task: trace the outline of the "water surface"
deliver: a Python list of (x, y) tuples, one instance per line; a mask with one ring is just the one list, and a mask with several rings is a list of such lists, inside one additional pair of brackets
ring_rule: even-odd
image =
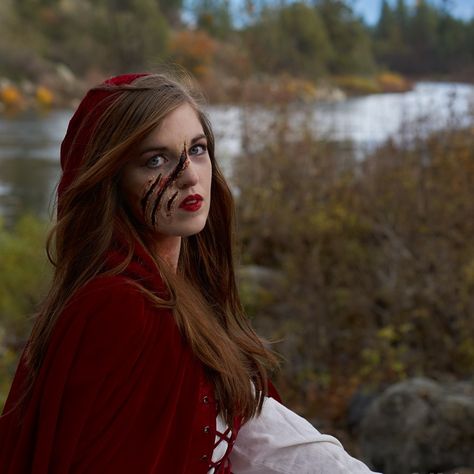
[[(473, 125), (474, 85), (447, 83), (418, 83), (413, 91), (400, 94), (382, 94), (353, 98), (337, 103), (322, 103), (292, 107), (291, 126), (296, 130), (305, 122), (316, 136), (334, 139), (351, 141), (362, 154), (391, 137), (400, 140), (408, 140), (413, 136), (419, 136), (438, 129)], [(54, 190), (60, 174), (59, 163), (59, 148), (70, 118), (73, 112), (69, 110), (54, 110), (47, 114), (30, 112), (12, 117), (0, 116), (0, 215), (10, 221), (23, 213), (28, 212), (47, 218), (53, 202)], [(261, 107), (216, 106), (209, 108), (208, 112), (216, 135), (216, 152), (228, 177), (232, 173), (232, 160), (241, 153), (247, 138), (266, 133), (274, 118), (272, 112)]]

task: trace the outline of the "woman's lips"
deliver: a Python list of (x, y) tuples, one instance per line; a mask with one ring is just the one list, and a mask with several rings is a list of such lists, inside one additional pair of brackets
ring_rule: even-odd
[(180, 203), (179, 208), (183, 209), (187, 211), (192, 212), (197, 211), (202, 206), (203, 198), (201, 195), (197, 194), (193, 195), (191, 195), (187, 197)]

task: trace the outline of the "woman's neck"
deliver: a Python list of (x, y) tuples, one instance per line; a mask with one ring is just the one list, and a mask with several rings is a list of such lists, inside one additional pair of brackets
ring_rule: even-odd
[(152, 250), (156, 256), (168, 263), (173, 271), (176, 272), (180, 253), (181, 243), (181, 237), (177, 236), (160, 236), (160, 238), (153, 242), (151, 246)]

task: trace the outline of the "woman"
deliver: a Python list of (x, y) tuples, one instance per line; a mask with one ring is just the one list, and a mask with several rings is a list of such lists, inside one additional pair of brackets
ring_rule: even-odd
[[(115, 77), (88, 92), (72, 118), (61, 148), (62, 177), (58, 189), (58, 220), (53, 232), (55, 272), (53, 282), (21, 359), (0, 423), (0, 473), (231, 473), (231, 458), (237, 472), (324, 472), (310, 467), (322, 457), (331, 461), (328, 472), (369, 472), (366, 467), (346, 454), (334, 438), (323, 436), (269, 396), (268, 372), (277, 362), (253, 331), (243, 313), (235, 283), (232, 255), (233, 198), (215, 161), (212, 129), (190, 89), (162, 75), (135, 74)], [(336, 462), (329, 450), (336, 449)]]

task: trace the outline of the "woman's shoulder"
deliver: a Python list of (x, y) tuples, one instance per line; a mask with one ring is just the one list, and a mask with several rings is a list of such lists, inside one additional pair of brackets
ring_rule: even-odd
[(118, 275), (100, 275), (93, 278), (80, 288), (76, 290), (70, 301), (70, 304), (80, 304), (92, 298), (99, 299), (99, 300), (103, 299), (107, 300), (111, 297), (118, 297), (122, 299), (132, 298), (141, 299), (142, 295), (134, 281), (126, 276), (120, 274)]
[(170, 310), (166, 308), (158, 308), (149, 302), (147, 297), (133, 282), (122, 276), (100, 276), (90, 281), (76, 292), (59, 316), (50, 345), (51, 354), (68, 353), (72, 350), (75, 354), (76, 364), (74, 373), (81, 374), (87, 369), (88, 377), (95, 377), (111, 370), (117, 370), (120, 365), (127, 364), (127, 360), (134, 360), (156, 347), (170, 347), (178, 337), (179, 331)]
[(74, 293), (60, 315), (62, 322), (68, 325), (73, 321), (75, 325), (80, 325), (90, 333), (100, 334), (113, 332), (117, 336), (121, 335), (128, 337), (133, 334), (148, 330), (152, 324), (152, 319), (172, 319), (170, 310), (166, 308), (159, 308), (152, 304), (144, 292), (134, 281), (122, 275), (100, 276), (94, 278)]

